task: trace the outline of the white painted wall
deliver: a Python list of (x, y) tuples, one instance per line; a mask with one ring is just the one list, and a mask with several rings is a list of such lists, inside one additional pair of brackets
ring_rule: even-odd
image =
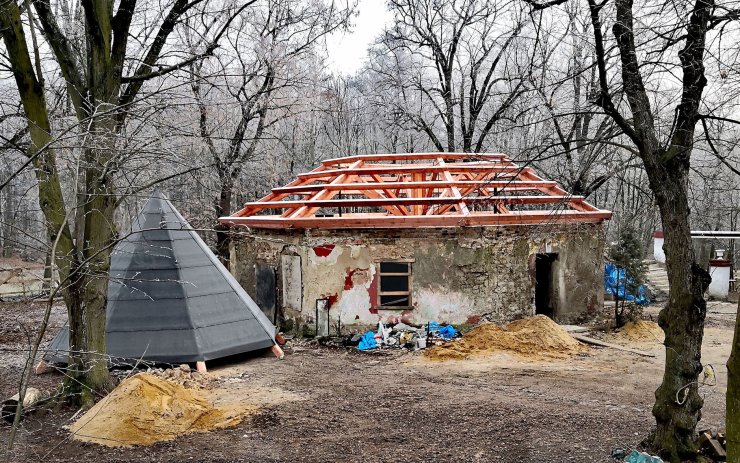
[(710, 265), (709, 270), (712, 280), (708, 289), (708, 295), (711, 296), (724, 299), (728, 296), (729, 291), (730, 271), (731, 267), (727, 266), (717, 267)]
[(664, 238), (662, 237), (658, 238), (653, 236), (654, 248), (654, 260), (660, 263), (665, 263), (666, 259), (665, 258), (665, 254), (663, 248)]

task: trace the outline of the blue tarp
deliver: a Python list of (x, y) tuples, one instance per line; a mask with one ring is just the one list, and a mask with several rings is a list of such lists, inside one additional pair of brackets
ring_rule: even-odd
[(369, 350), (373, 349), (377, 347), (377, 343), (374, 338), (375, 332), (369, 331), (362, 336), (358, 345), (358, 350)]
[(644, 453), (633, 450), (624, 460), (625, 463), (663, 463), (663, 460), (661, 458)]
[(633, 279), (627, 273), (625, 269), (618, 266), (608, 261), (605, 266), (604, 279), (604, 284), (606, 292), (613, 295), (619, 299), (637, 303), (639, 305), (646, 305), (650, 302), (645, 285), (640, 285), (637, 289), (637, 294), (633, 294), (628, 287), (633, 286)]
[(452, 339), (456, 334), (457, 332), (455, 328), (451, 325), (447, 325), (440, 328), (439, 329), (439, 334), (443, 339), (448, 340)]

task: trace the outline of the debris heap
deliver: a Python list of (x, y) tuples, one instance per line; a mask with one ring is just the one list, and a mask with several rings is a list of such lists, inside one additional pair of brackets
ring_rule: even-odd
[(584, 350), (583, 346), (562, 328), (549, 318), (543, 315), (537, 315), (530, 318), (514, 321), (503, 327), (493, 323), (485, 322), (477, 326), (463, 336), (460, 340), (429, 348), (424, 351), (424, 357), (433, 360), (460, 360), (490, 354), (497, 351), (509, 352), (528, 357), (557, 357), (570, 355)]
[(124, 380), (121, 384), (69, 427), (75, 440), (90, 442), (112, 447), (125, 447), (135, 445), (148, 445), (158, 442), (172, 440), (181, 435), (197, 432), (202, 432), (234, 426), (257, 408), (253, 405), (244, 405), (224, 407), (216, 406), (208, 397), (205, 390), (187, 388), (175, 381), (169, 381), (148, 373), (140, 373)]

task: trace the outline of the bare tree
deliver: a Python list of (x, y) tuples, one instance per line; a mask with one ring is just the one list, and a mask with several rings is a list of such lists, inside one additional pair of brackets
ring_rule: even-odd
[[(121, 168), (120, 134), (124, 131), (130, 114), (134, 112), (145, 82), (165, 75), (211, 54), (234, 16), (257, 0), (248, 1), (235, 8), (221, 7), (211, 20), (203, 20), (212, 27), (204, 32), (198, 51), (194, 54), (178, 53), (167, 44), (170, 36), (188, 14), (206, 14), (202, 8), (207, 0), (173, 0), (165, 11), (151, 10), (130, 0), (124, 0), (116, 6), (112, 0), (83, 0), (80, 4), (80, 15), (57, 15), (49, 0), (31, 1), (32, 7), (21, 9), (14, 0), (0, 3), (0, 31), (27, 122), (30, 140), (27, 156), (31, 159), (38, 184), (39, 204), (45, 218), (49, 242), (57, 243), (56, 263), (62, 280), (69, 281), (62, 295), (67, 306), (69, 318), (72, 376), (69, 387), (80, 392), (81, 401), (92, 401), (91, 391), (107, 388), (109, 378), (105, 353), (105, 315), (109, 258), (116, 234), (115, 212), (120, 200), (115, 177)], [(39, 49), (42, 45), (51, 49), (54, 66), (64, 78), (66, 90), (83, 141), (78, 162), (80, 176), (76, 207), (72, 205), (62, 186), (49, 105), (45, 91), (44, 70)], [(79, 33), (77, 24), (64, 24), (76, 18), (83, 22), (84, 34)]]
[(388, 3), (394, 15), (394, 25), (383, 35), (374, 51), (373, 71), (381, 77), (386, 86), (398, 89), (400, 98), (388, 101), (394, 112), (402, 114), (411, 127), (427, 136), (436, 150), (446, 151), (482, 152), (487, 146), (487, 139), (494, 125), (503, 118), (512, 117), (509, 113), (512, 106), (528, 90), (527, 81), (532, 71), (534, 58), (531, 54), (536, 38), (525, 38), (523, 32), (531, 23), (528, 15), (513, 7), (511, 3), (470, 0), (443, 2), (432, 0), (393, 0)]
[[(609, 51), (611, 44), (604, 32), (602, 17), (609, 1), (588, 0), (592, 26), (599, 86), (595, 102), (623, 132), (641, 159), (662, 218), (670, 293), (667, 305), (661, 312), (658, 322), (665, 332), (666, 364), (662, 383), (655, 393), (656, 401), (653, 410), (657, 426), (652, 442), (652, 448), (669, 461), (692, 460), (698, 455), (694, 435), (703, 401), (698, 392), (698, 375), (702, 371), (701, 352), (706, 305), (704, 294), (710, 280), (708, 273), (696, 263), (691, 237), (688, 185), (697, 123), (707, 116), (702, 113), (703, 92), (707, 83), (705, 64), (708, 41), (715, 28), (738, 16), (713, 0), (649, 2), (640, 6), (641, 20), (636, 23), (633, 0), (614, 0), (615, 21), (612, 28), (616, 57)], [(677, 100), (672, 111), (663, 110), (672, 104), (671, 99), (655, 98), (656, 87)], [(620, 81), (610, 78), (610, 65), (615, 59), (621, 68)], [(543, 3), (531, 3), (536, 11), (566, 0)], [(668, 80), (662, 85), (653, 79), (668, 76), (660, 71), (671, 72), (673, 86)], [(649, 28), (640, 26), (647, 17), (655, 20)], [(669, 54), (679, 47), (677, 63)], [(666, 113), (672, 116), (666, 124)]]
[[(297, 103), (294, 90), (308, 79), (307, 74), (313, 71), (300, 61), (315, 54), (315, 46), (327, 35), (347, 25), (354, 9), (349, 5), (340, 6), (336, 1), (306, 3), (293, 0), (265, 0), (257, 3), (248, 15), (241, 17), (225, 35), (224, 44), (213, 61), (194, 63), (190, 68), (195, 77), (191, 87), (198, 109), (199, 135), (213, 163), (217, 179), (217, 196), (214, 202), (216, 217), (231, 214), (235, 184), (242, 172), (246, 161), (254, 158), (261, 142), (270, 128), (279, 119), (289, 117)], [(216, 253), (224, 263), (229, 261), (230, 228), (216, 223)]]

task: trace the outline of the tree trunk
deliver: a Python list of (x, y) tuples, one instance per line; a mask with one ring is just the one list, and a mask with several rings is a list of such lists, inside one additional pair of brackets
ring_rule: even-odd
[[(688, 166), (667, 166), (660, 162), (650, 162), (663, 157), (659, 155), (645, 160), (645, 166), (661, 215), (665, 238), (664, 247), (670, 291), (668, 303), (659, 316), (659, 324), (665, 333), (666, 363), (662, 383), (655, 392), (656, 402), (653, 409), (657, 427), (653, 442), (653, 451), (672, 462), (695, 459), (697, 452), (694, 436), (696, 426), (701, 417), (702, 399), (698, 392), (698, 377), (702, 370), (701, 349), (706, 308), (704, 293), (711, 279), (708, 273), (696, 264), (691, 239), (687, 191)], [(667, 164), (682, 162), (675, 159)]]
[(727, 462), (732, 463), (736, 463), (740, 462), (740, 302), (739, 302), (731, 354), (727, 362), (728, 377), (727, 381), (726, 402), (726, 440)]
[(3, 233), (2, 256), (8, 258), (13, 256), (15, 247), (14, 238), (16, 234), (14, 228), (14, 220), (13, 216), (15, 212), (15, 208), (13, 201), (15, 194), (14, 181), (10, 181), (5, 188), (5, 198), (6, 196), (5, 206), (2, 211), (3, 215)]
[[(231, 207), (233, 187), (233, 183), (230, 176), (227, 174), (222, 176), (221, 181), (221, 186), (219, 195), (215, 202), (216, 218), (229, 215), (231, 212)], [(224, 225), (217, 221), (214, 227), (216, 234), (216, 254), (224, 265), (229, 269), (230, 253), (230, 246), (231, 240), (230, 227)]]
[(51, 246), (45, 256), (45, 262), (43, 278), (42, 289), (47, 290), (51, 290), (54, 286), (53, 277), (54, 275), (51, 248)]

